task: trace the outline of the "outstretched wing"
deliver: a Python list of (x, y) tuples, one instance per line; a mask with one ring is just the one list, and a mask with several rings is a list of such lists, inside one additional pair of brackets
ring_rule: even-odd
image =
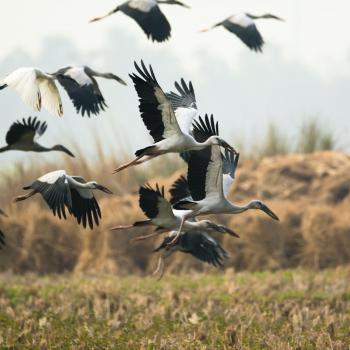
[(130, 76), (133, 81), (136, 90), (139, 97), (139, 109), (144, 123), (149, 131), (155, 142), (157, 142), (175, 135), (181, 135), (182, 133), (176, 118), (174, 111), (170, 102), (156, 80), (152, 67), (150, 65), (150, 71), (148, 71), (143, 61), (141, 61), (142, 70), (135, 62), (134, 64), (139, 75), (135, 74), (131, 74)]
[(39, 80), (39, 87), (41, 95), (42, 104), (45, 109), (50, 113), (59, 116), (63, 116), (63, 108), (60, 95), (56, 85), (53, 79), (45, 76)]
[[(135, 20), (142, 29), (149, 39), (150, 37), (152, 41), (163, 42), (170, 38), (171, 32), (171, 27), (166, 17), (161, 11), (159, 7), (155, 2), (146, 8), (141, 9), (137, 8), (137, 1), (131, 1), (119, 6), (118, 9), (127, 15)], [(132, 3), (135, 3), (135, 6), (132, 6)]]
[(169, 191), (171, 195), (170, 203), (173, 205), (174, 204), (181, 200), (188, 198), (192, 199), (187, 180), (182, 174), (173, 184)]
[(146, 216), (151, 219), (158, 218), (173, 218), (174, 216), (170, 203), (165, 199), (164, 192), (164, 187), (160, 188), (156, 183), (156, 189), (154, 189), (149, 185), (141, 186), (139, 190), (139, 203), (140, 207), (143, 211)]
[(226, 149), (225, 148), (225, 153), (222, 155), (223, 159), (223, 192), (225, 197), (227, 198), (229, 191), (229, 190), (231, 186), (234, 181), (239, 159), (239, 153), (235, 154)]
[(100, 113), (107, 105), (96, 81), (93, 76), (90, 76), (85, 72), (84, 67), (68, 67), (60, 70), (55, 74), (59, 82), (66, 91), (73, 104), (76, 109), (77, 113), (81, 113), (82, 117), (86, 113), (89, 118), (91, 114), (96, 115)]
[(32, 143), (38, 138), (44, 134), (47, 128), (47, 122), (41, 122), (35, 117), (30, 117), (27, 119), (22, 118), (22, 121), (17, 121), (12, 124), (6, 135), (6, 141), (8, 145), (19, 143)]
[(71, 194), (65, 171), (63, 170), (59, 170), (46, 174), (35, 181), (29, 186), (24, 187), (24, 189), (32, 189), (41, 194), (51, 210), (52, 210), (54, 215), (58, 215), (59, 218), (64, 217), (62, 218), (66, 219), (65, 205), (66, 207), (67, 205), (69, 212), (71, 208)]
[(197, 116), (198, 112), (197, 108), (195, 95), (193, 86), (191, 82), (187, 85), (183, 78), (180, 80), (181, 85), (177, 82), (175, 82), (175, 88), (177, 89), (177, 93), (172, 91), (166, 94), (172, 105), (175, 112), (176, 117), (180, 127), (183, 133), (189, 134), (192, 125), (193, 119)]

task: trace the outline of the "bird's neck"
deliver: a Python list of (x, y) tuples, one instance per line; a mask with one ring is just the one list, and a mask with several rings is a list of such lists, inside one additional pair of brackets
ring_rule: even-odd
[(244, 205), (239, 205), (228, 202), (229, 208), (228, 208), (230, 213), (236, 214), (244, 212), (250, 209), (250, 202)]

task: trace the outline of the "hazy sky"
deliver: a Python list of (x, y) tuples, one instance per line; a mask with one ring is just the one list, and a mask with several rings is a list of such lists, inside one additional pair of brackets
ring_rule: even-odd
[[(221, 123), (221, 129), (224, 137), (235, 137), (252, 142), (262, 134), (271, 120), (287, 132), (292, 140), (303, 120), (310, 115), (316, 115), (327, 125), (331, 126), (339, 137), (341, 146), (349, 147), (348, 136), (350, 129), (350, 45), (349, 0), (340, 0), (333, 2), (322, 0), (183, 0), (191, 6), (191, 11), (177, 6), (161, 5), (172, 26), (172, 39), (165, 44), (155, 44), (147, 40), (140, 28), (125, 15), (118, 13), (103, 21), (92, 24), (87, 23), (90, 18), (104, 14), (120, 3), (112, 0), (13, 0), (0, 2), (0, 43), (0, 76), (4, 75), (20, 66), (37, 66), (50, 72), (70, 63), (87, 64), (100, 71), (111, 70), (125, 79), (133, 69), (132, 60), (143, 58), (154, 66), (159, 81), (165, 90), (171, 89), (174, 80), (182, 77), (193, 80), (201, 112), (214, 112), (216, 117)], [(128, 78), (129, 86), (125, 88), (109, 81), (101, 81), (101, 88), (110, 107), (108, 112), (90, 120), (76, 116), (68, 99), (64, 98), (65, 116), (60, 120), (43, 112), (38, 115), (49, 122), (48, 133), (42, 141), (48, 144), (55, 142), (68, 143), (81, 130), (76, 141), (87, 146), (89, 150), (93, 149), (90, 132), (104, 135), (109, 144), (120, 142), (120, 138), (126, 139), (133, 149), (145, 146), (149, 141), (146, 131), (138, 115), (136, 94)], [(285, 18), (286, 22), (262, 20), (257, 24), (266, 42), (263, 55), (251, 52), (233, 35), (220, 28), (206, 34), (198, 31), (234, 13), (242, 11), (258, 14), (269, 12)], [(0, 96), (2, 111), (0, 127), (0, 140), (4, 140), (5, 133), (12, 121), (32, 114), (12, 91), (1, 91)], [(12, 153), (2, 158), (7, 162), (18, 156)]]

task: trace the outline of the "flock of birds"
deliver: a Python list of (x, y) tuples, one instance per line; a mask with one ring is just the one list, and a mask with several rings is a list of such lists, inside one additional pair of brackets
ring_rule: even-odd
[[(221, 266), (229, 255), (211, 234), (217, 232), (235, 237), (240, 237), (234, 230), (210, 220), (200, 219), (196, 217), (211, 214), (238, 214), (251, 209), (261, 210), (277, 221), (277, 215), (261, 200), (253, 200), (242, 206), (228, 201), (228, 192), (234, 180), (240, 153), (219, 135), (219, 127), (212, 114), (200, 117), (193, 84), (182, 79), (174, 84), (176, 91), (166, 92), (160, 86), (151, 65), (147, 66), (142, 62), (134, 62), (135, 72), (129, 75), (138, 94), (140, 115), (154, 143), (136, 151), (135, 158), (115, 169), (114, 174), (168, 153), (178, 153), (187, 164), (187, 177), (182, 176), (170, 187), (171, 200), (166, 199), (164, 187), (157, 184), (153, 187), (147, 184), (139, 187), (139, 204), (147, 219), (135, 222), (126, 226), (116, 226), (110, 230), (124, 230), (136, 227), (154, 227), (154, 233), (134, 238), (137, 241), (167, 233), (162, 242), (154, 251), (160, 253), (158, 264), (154, 274), (163, 275), (165, 259), (177, 251), (188, 253), (201, 260), (215, 266)], [(59, 116), (63, 116), (63, 108), (56, 80), (65, 89), (78, 114), (90, 116), (100, 114), (107, 106), (98, 84), (96, 77), (116, 80), (120, 84), (126, 85), (124, 80), (112, 73), (100, 73), (86, 66), (67, 66), (49, 74), (37, 68), (19, 68), (0, 81), (0, 90), (9, 87), (17, 92), (25, 104), (35, 111), (45, 108), (49, 113)], [(55, 216), (66, 219), (70, 215), (74, 217), (78, 224), (91, 229), (98, 225), (102, 215), (93, 191), (98, 190), (108, 194), (113, 194), (108, 188), (94, 181), (87, 181), (81, 176), (68, 175), (65, 170), (56, 170), (42, 176), (23, 188), (27, 193), (16, 197), (15, 202), (21, 202), (39, 193)], [(151, 40), (160, 42), (169, 39), (171, 30), (169, 23), (159, 8), (159, 4), (173, 4), (189, 7), (177, 0), (129, 0), (104, 16), (91, 20), (96, 21), (120, 11), (134, 19)], [(47, 124), (36, 117), (30, 117), (13, 123), (6, 134), (6, 145), (0, 148), (0, 153), (13, 150), (39, 152), (60, 151), (73, 158), (73, 153), (61, 144), (47, 147), (37, 141), (47, 131)], [(282, 19), (272, 15), (254, 16), (246, 13), (232, 16), (208, 29), (222, 26), (236, 35), (252, 50), (261, 52), (264, 41), (255, 24), (253, 19), (264, 18)], [(5, 245), (5, 236), (0, 230), (0, 248)], [(6, 215), (0, 208), (0, 215)]]

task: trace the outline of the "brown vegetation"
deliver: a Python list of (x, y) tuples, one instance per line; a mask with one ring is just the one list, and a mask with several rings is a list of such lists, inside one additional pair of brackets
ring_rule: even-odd
[[(80, 272), (85, 271), (121, 273), (148, 273), (154, 269), (156, 261), (151, 251), (156, 244), (155, 240), (130, 244), (130, 239), (136, 235), (147, 233), (138, 228), (133, 231), (110, 232), (109, 228), (115, 225), (129, 223), (144, 217), (138, 206), (137, 186), (150, 178), (168, 187), (186, 168), (176, 155), (163, 158), (161, 163), (155, 159), (148, 167), (139, 167), (115, 176), (110, 173), (118, 162), (105, 158), (101, 152), (98, 167), (65, 158), (60, 165), (46, 164), (27, 169), (17, 168), (15, 177), (3, 175), (0, 189), (2, 194), (0, 206), (9, 213), (9, 218), (0, 218), (0, 228), (6, 233), (8, 245), (0, 257), (1, 269), (17, 272), (36, 271), (41, 274), (68, 271)], [(246, 269), (254, 270), (287, 268), (301, 266), (321, 268), (346, 264), (350, 261), (350, 163), (350, 157), (340, 152), (321, 152), (305, 155), (297, 154), (271, 157), (260, 160), (246, 160), (240, 165), (236, 182), (229, 197), (238, 204), (258, 197), (263, 200), (280, 216), (281, 222), (275, 222), (261, 212), (249, 212), (234, 216), (219, 216), (214, 220), (229, 224), (242, 238), (223, 237), (224, 246), (231, 256), (226, 267), (233, 267), (237, 270)], [(27, 202), (9, 205), (14, 196), (22, 192), (20, 188), (47, 171), (65, 167), (68, 173), (83, 174), (88, 179), (95, 179), (115, 190), (115, 196), (98, 195), (103, 214), (102, 224), (93, 231), (81, 229), (71, 217), (66, 222), (55, 218), (39, 196)], [(206, 270), (210, 268), (189, 257), (179, 254), (168, 260), (168, 271)], [(156, 177), (161, 166), (163, 175)], [(175, 169), (184, 169), (173, 173)]]

